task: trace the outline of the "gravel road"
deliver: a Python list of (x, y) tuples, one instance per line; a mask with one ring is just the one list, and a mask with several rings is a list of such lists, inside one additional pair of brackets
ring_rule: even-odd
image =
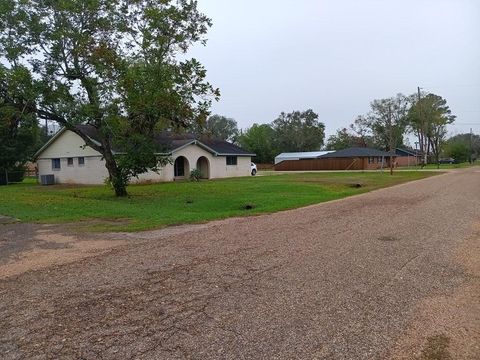
[[(65, 239), (62, 246), (44, 246), (38, 257), (47, 252), (51, 261), (35, 262), (29, 250), (0, 263), (0, 359), (11, 359), (480, 359), (480, 168), (470, 168), (341, 200), (280, 213), (132, 234), (83, 235), (77, 239), (73, 236), (57, 235)], [(67, 255), (82, 241), (89, 243), (78, 257)], [(53, 230), (32, 226), (28, 231), (31, 237)], [(94, 252), (96, 240), (102, 251)], [(13, 233), (15, 224), (10, 224), (8, 229)], [(19, 261), (23, 266), (11, 270)]]

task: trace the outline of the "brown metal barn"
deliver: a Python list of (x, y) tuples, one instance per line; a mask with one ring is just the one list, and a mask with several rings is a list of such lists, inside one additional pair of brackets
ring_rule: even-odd
[[(286, 160), (275, 165), (275, 171), (304, 171), (327, 170), (372, 170), (390, 167), (390, 153), (375, 149), (369, 148), (352, 147), (323, 155), (313, 159)], [(394, 153), (393, 160), (395, 162), (396, 155)]]

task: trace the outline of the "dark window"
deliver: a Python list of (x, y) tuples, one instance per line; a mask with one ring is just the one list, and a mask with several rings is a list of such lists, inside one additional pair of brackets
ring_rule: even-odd
[(78, 157), (78, 164), (79, 166), (83, 166), (85, 163), (85, 158), (83, 157)]
[(183, 157), (179, 157), (175, 160), (174, 167), (174, 176), (177, 177), (181, 177), (185, 176), (185, 172), (184, 159)]
[(61, 162), (60, 158), (54, 158), (56, 159), (52, 159), (52, 169), (55, 170), (60, 170), (61, 168)]
[(226, 156), (226, 165), (237, 165), (237, 156)]
[(67, 158), (67, 165), (69, 166), (73, 166), (73, 158)]
[(377, 161), (380, 165), (383, 161), (382, 160), (382, 157), (378, 157)]
[(368, 163), (371, 164), (373, 164), (375, 162), (375, 158), (373, 157), (369, 157), (368, 159)]

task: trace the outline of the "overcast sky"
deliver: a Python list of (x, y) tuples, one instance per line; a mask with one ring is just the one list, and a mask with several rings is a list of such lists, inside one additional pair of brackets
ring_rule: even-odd
[(206, 47), (196, 47), (189, 53), (201, 61), (207, 69), (209, 81), (221, 89), (222, 99), (212, 107), (213, 112), (234, 118), (242, 129), (254, 123), (270, 123), (282, 111), (314, 109), (325, 124), (327, 134), (333, 134), (337, 128), (348, 126), (356, 116), (368, 112), (370, 100), (392, 96), (398, 93), (410, 94), (416, 92), (417, 86), (446, 98), (454, 114), (458, 116), (456, 124), (449, 129), (451, 133), (468, 132), (471, 126), (476, 133), (480, 133), (480, 0), (322, 0), (199, 0), (199, 8), (213, 20)]

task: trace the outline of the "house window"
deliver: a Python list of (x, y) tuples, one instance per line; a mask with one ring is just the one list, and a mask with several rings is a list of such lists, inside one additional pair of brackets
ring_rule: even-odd
[(61, 168), (61, 162), (60, 158), (55, 158), (53, 159), (52, 160), (52, 170), (60, 170)]
[(237, 165), (237, 156), (226, 156), (226, 165)]
[(84, 166), (85, 162), (85, 158), (83, 157), (78, 157), (78, 165), (80, 166)]
[(75, 165), (73, 163), (73, 158), (67, 158), (67, 166), (71, 166)]
[(375, 158), (373, 157), (368, 157), (368, 164), (373, 164), (375, 162)]
[(381, 164), (383, 163), (382, 158), (383, 157), (378, 157), (377, 160), (378, 163)]

